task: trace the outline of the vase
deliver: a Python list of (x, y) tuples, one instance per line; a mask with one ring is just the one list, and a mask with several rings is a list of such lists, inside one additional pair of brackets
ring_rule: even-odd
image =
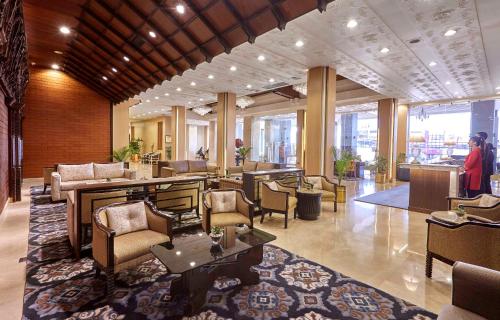
[(345, 203), (346, 201), (346, 186), (339, 186), (341, 185), (337, 186), (337, 203)]
[(218, 234), (209, 233), (211, 234), (209, 235), (212, 241), (213, 246), (214, 245), (216, 245), (220, 244), (220, 242), (223, 236), (223, 232), (222, 232)]

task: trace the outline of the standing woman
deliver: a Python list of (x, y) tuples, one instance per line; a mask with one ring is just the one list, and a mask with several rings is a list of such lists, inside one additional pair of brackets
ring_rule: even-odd
[(466, 176), (465, 177), (465, 184), (468, 198), (473, 198), (477, 196), (481, 193), (482, 162), (481, 149), (480, 147), (482, 142), (482, 139), (476, 136), (470, 138), (469, 142), (469, 146), (471, 150), (469, 154), (465, 159), (464, 167)]

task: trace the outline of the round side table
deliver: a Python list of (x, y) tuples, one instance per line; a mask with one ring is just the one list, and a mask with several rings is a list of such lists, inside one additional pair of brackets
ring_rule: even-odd
[(322, 194), (320, 191), (312, 190), (297, 190), (296, 194), (297, 198), (297, 211), (299, 219), (308, 220), (317, 220), (319, 216), (321, 209), (321, 200)]

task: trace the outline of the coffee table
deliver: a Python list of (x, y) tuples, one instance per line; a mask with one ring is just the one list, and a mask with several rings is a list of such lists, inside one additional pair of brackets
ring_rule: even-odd
[(258, 229), (252, 229), (249, 233), (237, 236), (234, 246), (224, 249), (220, 246), (212, 246), (212, 240), (206, 233), (202, 232), (194, 235), (176, 239), (170, 242), (152, 246), (151, 251), (166, 267), (170, 273), (181, 275), (172, 281), (171, 288), (171, 297), (182, 294), (188, 295), (187, 315), (192, 315), (198, 313), (205, 303), (206, 294), (218, 277), (224, 276), (240, 279), (242, 285), (250, 285), (259, 283), (259, 275), (256, 271), (252, 271), (251, 267), (260, 264), (263, 258), (263, 245), (277, 238), (273, 235)]
[(297, 203), (297, 211), (299, 219), (308, 220), (317, 220), (319, 216), (321, 209), (321, 199), (322, 195), (321, 191), (315, 190), (299, 189), (296, 191)]

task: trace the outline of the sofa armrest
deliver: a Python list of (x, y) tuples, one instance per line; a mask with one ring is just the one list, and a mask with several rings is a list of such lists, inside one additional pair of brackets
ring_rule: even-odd
[(230, 175), (232, 174), (243, 173), (243, 167), (241, 166), (233, 166), (235, 167), (230, 167), (227, 169), (227, 173)]
[(106, 226), (100, 221), (99, 214), (103, 209), (98, 209), (93, 213), (92, 226), (92, 254), (94, 258), (101, 266), (105, 268), (114, 265), (114, 254), (112, 251), (114, 247), (114, 243), (115, 231), (111, 229)]
[(151, 202), (145, 201), (146, 212), (148, 224), (149, 228), (154, 231), (165, 234), (169, 236), (171, 243), (173, 240), (173, 219), (166, 214), (159, 211), (155, 208)]
[(452, 197), (448, 197), (448, 208), (449, 210), (453, 210), (457, 209), (459, 204), (461, 204), (469, 206), (478, 206), (481, 198), (481, 195), (478, 196), (474, 198), (466, 198)]
[(162, 167), (160, 173), (160, 177), (164, 178), (176, 176), (176, 172), (173, 168), (167, 167)]
[(328, 178), (323, 176), (322, 179), (322, 186), (323, 190), (329, 191), (335, 193), (336, 193), (337, 189), (337, 184), (328, 179)]
[(136, 171), (129, 169), (124, 169), (124, 178), (131, 180), (136, 180)]
[(500, 272), (495, 270), (485, 268), (461, 262), (456, 262), (453, 267), (452, 278), (452, 304), (463, 309), (465, 309), (488, 319), (495, 319), (499, 316), (500, 308), (498, 303), (500, 300)]
[(296, 195), (296, 188), (294, 187), (284, 185), (277, 181), (276, 182), (279, 191), (287, 192), (291, 195), (295, 197)]
[(52, 199), (53, 201), (60, 200), (61, 181), (61, 177), (59, 173), (57, 172), (52, 172), (51, 175), (51, 193)]
[(272, 210), (283, 211), (288, 211), (288, 202), (289, 192), (283, 191), (276, 191), (271, 189), (266, 183), (262, 183), (262, 190), (261, 207)]
[(217, 174), (219, 170), (219, 167), (215, 164), (207, 164), (207, 172), (213, 174)]
[(247, 217), (252, 221), (253, 217), (253, 203), (247, 198), (242, 190), (236, 190), (237, 197), (236, 199), (236, 203), (238, 212), (239, 212)]

